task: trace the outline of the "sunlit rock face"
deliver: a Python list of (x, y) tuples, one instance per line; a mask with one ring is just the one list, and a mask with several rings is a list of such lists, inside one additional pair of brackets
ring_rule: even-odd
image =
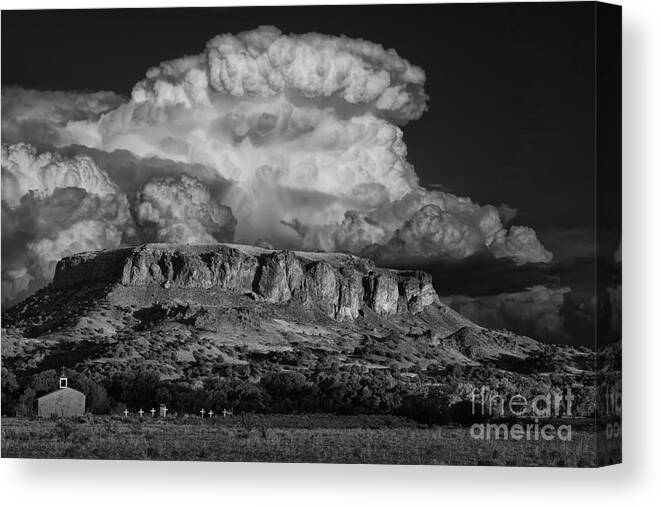
[(243, 294), (249, 293), (269, 303), (280, 304), (294, 300), (309, 308), (316, 307), (332, 318), (339, 320), (355, 320), (363, 310), (370, 309), (382, 317), (400, 312), (420, 313), (426, 306), (439, 303), (428, 274), (418, 271), (401, 271), (376, 268), (372, 261), (347, 254), (335, 254), (273, 250), (242, 245), (213, 244), (200, 245), (147, 244), (141, 246), (102, 252), (87, 252), (64, 258), (57, 265), (53, 286), (58, 287), (104, 282), (136, 287), (158, 285), (164, 288), (219, 289)]

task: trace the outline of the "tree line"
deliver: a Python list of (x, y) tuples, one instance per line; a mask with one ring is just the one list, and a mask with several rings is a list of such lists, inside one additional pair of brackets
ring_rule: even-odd
[[(198, 383), (160, 379), (158, 373), (148, 369), (119, 374), (100, 382), (83, 372), (64, 370), (70, 386), (86, 394), (86, 411), (96, 414), (119, 412), (125, 408), (148, 410), (162, 403), (166, 404), (172, 413), (198, 413), (202, 408), (231, 409), (238, 413), (329, 413), (349, 415), (368, 414), (384, 414), (401, 415), (426, 424), (473, 423), (476, 417), (469, 404), (470, 392), (481, 385), (488, 385), (497, 391), (529, 395), (570, 383), (576, 396), (575, 409), (577, 415), (590, 416), (594, 411), (594, 393), (589, 379), (570, 379), (560, 375), (539, 379), (508, 375), (487, 367), (431, 367), (415, 376), (402, 376), (397, 369), (370, 369), (353, 366), (341, 368), (335, 363), (329, 367), (305, 372), (275, 368), (261, 372), (258, 378), (240, 374), (210, 377)], [(37, 398), (57, 388), (60, 372), (50, 369), (19, 379), (3, 366), (2, 371), (2, 412), (6, 415), (33, 415), (35, 402)]]

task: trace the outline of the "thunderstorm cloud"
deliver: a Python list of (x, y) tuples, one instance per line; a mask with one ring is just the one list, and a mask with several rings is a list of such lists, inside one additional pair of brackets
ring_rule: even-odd
[(534, 230), (524, 226), (508, 226), (516, 211), (507, 206), (480, 205), (468, 198), (422, 187), (414, 168), (408, 161), (404, 133), (405, 123), (418, 119), (428, 107), (424, 71), (392, 50), (369, 41), (311, 33), (287, 35), (270, 26), (241, 33), (220, 35), (209, 41), (201, 53), (164, 62), (149, 70), (126, 99), (111, 92), (82, 93), (4, 88), (2, 96), (2, 228), (3, 244), (2, 261), (3, 303), (15, 301), (48, 282), (58, 258), (76, 251), (105, 248), (144, 241), (196, 243), (227, 240), (268, 243), (274, 247), (353, 252), (386, 262), (411, 259), (459, 260), (481, 252), (521, 264), (551, 261), (553, 255), (541, 245)]

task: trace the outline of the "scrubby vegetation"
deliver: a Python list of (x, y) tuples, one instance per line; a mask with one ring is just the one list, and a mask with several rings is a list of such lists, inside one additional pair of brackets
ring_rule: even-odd
[[(469, 424), (477, 420), (475, 413), (470, 411), (469, 401), (484, 387), (502, 396), (522, 395), (529, 398), (539, 394), (572, 390), (573, 397), (572, 416), (589, 417), (594, 415), (595, 394), (590, 375), (522, 375), (494, 368), (453, 366), (445, 368), (431, 367), (414, 374), (395, 369), (370, 369), (357, 365), (340, 367), (337, 362), (319, 363), (315, 368), (299, 370), (283, 369), (283, 365), (266, 361), (242, 365), (230, 365), (219, 375), (194, 382), (162, 379), (156, 371), (146, 366), (107, 378), (92, 373), (65, 369), (71, 386), (83, 392), (87, 398), (87, 410), (94, 414), (118, 413), (126, 407), (131, 411), (148, 410), (164, 402), (172, 413), (196, 414), (202, 409), (220, 411), (224, 409), (243, 412), (294, 414), (309, 413), (399, 415), (427, 424)], [(31, 416), (35, 399), (57, 387), (60, 372), (52, 369), (18, 378), (4, 367), (2, 373), (3, 413)]]

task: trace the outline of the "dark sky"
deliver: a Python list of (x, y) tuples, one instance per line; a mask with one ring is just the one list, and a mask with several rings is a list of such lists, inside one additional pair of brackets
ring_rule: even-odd
[(201, 53), (207, 40), (217, 34), (251, 29), (263, 24), (273, 24), (285, 32), (301, 33), (310, 31), (364, 38), (397, 50), (400, 55), (426, 70), (430, 111), (404, 128), (410, 159), (425, 185), (439, 184), (453, 193), (469, 196), (481, 203), (506, 203), (520, 210), (516, 222), (533, 226), (545, 240), (558, 244), (557, 231), (590, 229), (593, 219), (593, 174), (594, 4), (552, 4), (313, 7), (62, 11), (2, 12), (2, 84), (56, 90), (109, 90), (128, 95), (134, 83), (141, 79), (150, 66), (187, 54)]

